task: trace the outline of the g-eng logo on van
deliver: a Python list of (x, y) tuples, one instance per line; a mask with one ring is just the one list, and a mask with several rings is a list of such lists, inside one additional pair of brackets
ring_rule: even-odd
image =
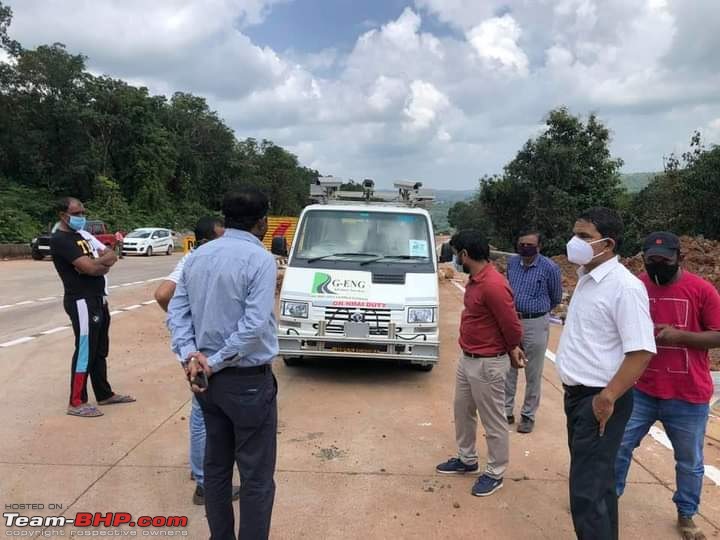
[(314, 295), (355, 297), (359, 296), (364, 297), (367, 293), (367, 283), (364, 279), (357, 277), (343, 276), (335, 276), (322, 272), (316, 272), (314, 275), (313, 284), (311, 292)]

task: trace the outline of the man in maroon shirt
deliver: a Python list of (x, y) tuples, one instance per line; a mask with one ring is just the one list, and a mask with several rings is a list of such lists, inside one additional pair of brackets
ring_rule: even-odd
[(522, 328), (516, 312), (511, 289), (506, 279), (489, 260), (489, 244), (479, 231), (465, 230), (457, 233), (450, 242), (455, 254), (455, 264), (470, 275), (464, 298), (464, 309), (461, 320), (459, 343), (462, 353), (457, 367), (454, 411), (458, 456), (437, 466), (437, 472), (448, 474), (462, 474), (479, 470), (476, 443), (477, 421), (478, 414), (486, 433), (488, 452), (486, 469), (473, 486), (472, 495), (487, 497), (502, 487), (504, 473), (509, 460), (509, 439), (504, 407), (506, 376), (511, 364), (518, 369), (524, 367), (525, 357), (520, 348)]

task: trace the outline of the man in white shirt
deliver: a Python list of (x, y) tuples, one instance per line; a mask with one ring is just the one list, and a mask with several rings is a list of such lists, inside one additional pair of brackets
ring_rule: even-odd
[(576, 535), (580, 539), (618, 539), (618, 510), (614, 479), (615, 459), (633, 406), (631, 389), (642, 374), (656, 350), (653, 324), (650, 316), (648, 295), (644, 285), (618, 261), (617, 250), (622, 238), (624, 224), (616, 212), (605, 208), (593, 208), (583, 213), (574, 224), (574, 236), (566, 246), (569, 261), (580, 266), (578, 283), (572, 297), (556, 360), (557, 369), (565, 389), (564, 397), (571, 462), (569, 479), (571, 510)]

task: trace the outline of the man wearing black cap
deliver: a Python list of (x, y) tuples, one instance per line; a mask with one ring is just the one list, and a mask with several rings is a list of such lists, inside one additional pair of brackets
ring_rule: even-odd
[(673, 499), (678, 511), (678, 530), (684, 539), (697, 540), (706, 538), (692, 519), (698, 511), (704, 474), (703, 451), (704, 436), (709, 414), (709, 401), (713, 394), (708, 349), (720, 347), (720, 295), (713, 285), (698, 276), (680, 268), (681, 258), (679, 238), (671, 233), (657, 231), (646, 238), (643, 245), (643, 258), (646, 272), (640, 276), (648, 291), (651, 316), (654, 322), (657, 352), (634, 388), (634, 406), (616, 459), (616, 485), (618, 496), (623, 493), (633, 452), (656, 421), (660, 421), (673, 446), (676, 462), (676, 490)]

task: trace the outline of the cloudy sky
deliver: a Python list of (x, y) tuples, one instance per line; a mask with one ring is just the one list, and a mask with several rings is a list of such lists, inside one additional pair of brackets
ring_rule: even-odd
[(625, 172), (661, 170), (663, 155), (686, 148), (692, 131), (700, 128), (707, 142), (720, 142), (720, 0), (72, 0), (3, 0), (15, 10), (10, 33), (26, 47), (59, 41), (88, 56), (91, 72), (119, 77), (166, 95), (178, 90), (203, 95), (240, 137), (268, 138), (298, 154), (302, 163), (327, 174), (357, 178), (373, 177), (383, 185), (400, 178), (420, 180), (432, 188), (474, 189), (480, 176), (500, 171), (529, 137), (538, 133), (547, 110), (565, 104), (577, 115), (596, 111), (614, 133), (613, 153), (625, 160)]

